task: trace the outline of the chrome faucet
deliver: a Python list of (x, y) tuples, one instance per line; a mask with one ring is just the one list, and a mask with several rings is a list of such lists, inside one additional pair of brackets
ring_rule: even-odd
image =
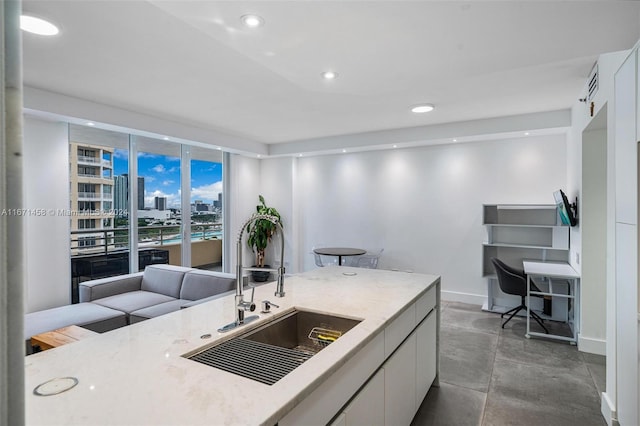
[[(254, 297), (255, 287), (252, 287), (251, 301), (244, 301), (243, 284), (243, 271), (251, 271), (278, 272), (277, 284), (275, 294), (276, 297), (284, 297), (284, 276), (285, 272), (284, 263), (284, 234), (283, 229), (277, 217), (269, 215), (259, 214), (253, 214), (241, 227), (237, 240), (236, 288), (235, 303), (236, 318), (235, 321), (218, 329), (218, 332), (225, 332), (244, 324), (258, 319), (258, 315), (245, 316), (246, 311), (254, 312), (256, 306), (253, 301)], [(271, 268), (246, 268), (242, 266), (242, 237), (247, 226), (258, 220), (268, 220), (279, 228), (281, 239), (281, 249), (280, 264), (277, 269)]]

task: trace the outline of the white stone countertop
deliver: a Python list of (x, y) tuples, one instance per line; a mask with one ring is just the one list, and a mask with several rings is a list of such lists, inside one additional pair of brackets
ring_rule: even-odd
[[(234, 320), (234, 296), (229, 296), (33, 355), (25, 357), (26, 403), (26, 425), (273, 425), (307, 396), (377, 334), (402, 311), (439, 280), (439, 276), (399, 272), (339, 267), (326, 267), (285, 278), (285, 298), (274, 298), (275, 281), (258, 287), (255, 292), (256, 311), (261, 319), (227, 333), (217, 333), (218, 328)], [(186, 359), (182, 356), (204, 346), (242, 334), (295, 307), (361, 319), (359, 324), (273, 385), (267, 385)], [(46, 397), (34, 395), (33, 391), (36, 386), (52, 378), (73, 376), (80, 382), (72, 390)], [(258, 313), (262, 299), (281, 305), (267, 314)], [(357, 272), (356, 276), (345, 276), (343, 272)], [(209, 340), (200, 339), (207, 333), (213, 335)]]

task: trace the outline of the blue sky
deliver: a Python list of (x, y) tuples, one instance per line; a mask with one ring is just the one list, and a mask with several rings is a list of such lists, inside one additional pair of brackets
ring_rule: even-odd
[[(172, 207), (180, 207), (180, 158), (146, 153), (138, 153), (138, 175), (145, 178), (145, 207), (153, 207), (155, 196), (167, 197), (167, 206)], [(207, 161), (191, 160), (191, 201), (200, 200), (209, 204), (218, 199), (218, 193), (222, 192), (222, 164)], [(116, 150), (114, 157), (114, 175), (120, 175), (128, 173), (128, 151), (122, 150)]]

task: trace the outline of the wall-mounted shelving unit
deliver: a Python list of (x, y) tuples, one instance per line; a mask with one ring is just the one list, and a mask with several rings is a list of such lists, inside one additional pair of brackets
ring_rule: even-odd
[[(483, 224), (487, 232), (487, 236), (482, 249), (482, 276), (487, 279), (487, 303), (483, 306), (484, 310), (495, 312), (504, 312), (519, 303), (518, 297), (501, 293), (497, 280), (496, 274), (490, 259), (495, 257), (516, 268), (522, 269), (522, 260), (557, 261), (569, 261), (569, 226), (562, 226), (555, 204), (545, 205), (523, 204), (483, 204)], [(562, 306), (554, 306), (552, 318), (556, 316), (556, 311), (561, 312)], [(532, 300), (532, 304), (542, 305), (542, 301)], [(536, 305), (531, 307), (536, 310)]]

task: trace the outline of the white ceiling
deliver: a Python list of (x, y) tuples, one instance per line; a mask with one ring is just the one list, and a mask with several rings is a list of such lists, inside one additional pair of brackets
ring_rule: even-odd
[[(632, 1), (292, 1), (88, 1), (23, 1), (23, 12), (47, 18), (61, 27), (61, 34), (52, 38), (23, 34), (24, 85), (84, 99), (204, 129), (208, 129), (269, 144), (324, 138), (331, 136), (438, 124), (566, 109), (574, 104), (599, 53), (629, 49), (640, 37), (640, 2)], [(265, 19), (265, 26), (254, 30), (241, 27), (240, 15), (256, 13)], [(409, 106), (424, 102), (436, 104), (435, 112), (419, 115), (409, 113)], [(322, 70), (337, 70), (340, 78), (329, 82), (320, 77)]]

